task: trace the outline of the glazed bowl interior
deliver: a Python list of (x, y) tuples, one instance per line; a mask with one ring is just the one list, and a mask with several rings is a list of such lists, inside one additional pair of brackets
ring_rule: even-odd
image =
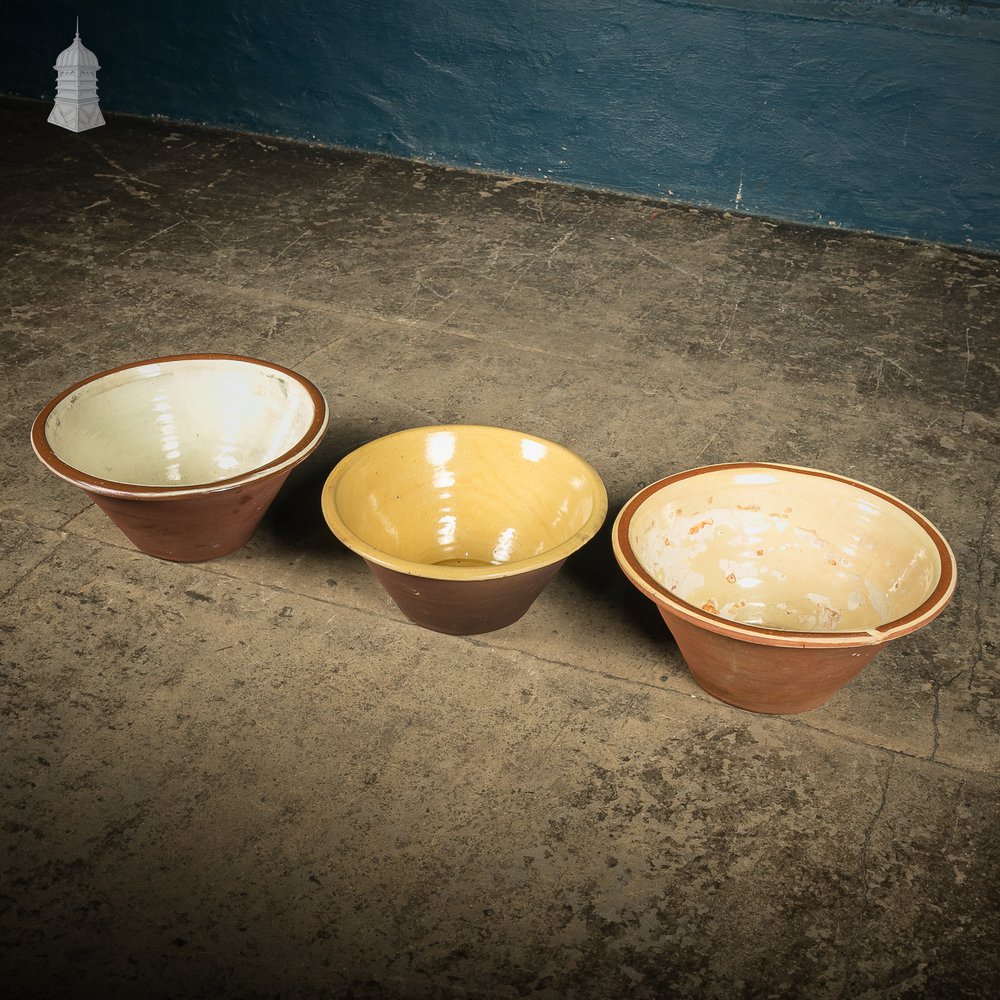
[(326, 429), (326, 408), (321, 395), (307, 380), (274, 364), (244, 358), (204, 355), (159, 359), (103, 373), (73, 387), (53, 402), (32, 439), (41, 459), (65, 478), (98, 486), (105, 483), (144, 487), (180, 489), (210, 485), (238, 478), (268, 473), (294, 463), (301, 451), (312, 446)]
[(363, 445), (335, 467), (325, 486), (321, 503), (331, 530), (351, 549), (376, 564), (401, 572), (437, 579), (488, 579), (527, 571), (564, 559), (597, 532), (607, 512), (607, 494), (598, 473), (577, 455), (558, 444), (512, 430), (484, 426), (456, 425), (409, 429)]
[(866, 632), (885, 628), (945, 602), (954, 584), (953, 556), (938, 531), (909, 506), (874, 488), (815, 470), (763, 465), (708, 468), (669, 478), (632, 509), (626, 539), (639, 566), (667, 600), (732, 622), (769, 629), (813, 633)]

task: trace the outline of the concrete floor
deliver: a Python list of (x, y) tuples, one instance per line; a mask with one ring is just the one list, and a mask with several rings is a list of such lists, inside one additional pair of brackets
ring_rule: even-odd
[[(0, 104), (0, 322), (2, 326), (2, 755), (0, 937), (8, 996), (470, 998), (992, 997), (1000, 990), (998, 560), (1000, 260), (944, 248), (801, 228), (112, 114), (106, 127), (78, 135), (45, 124), (48, 105), (3, 100)], [(947, 535), (961, 564), (957, 597), (936, 623), (890, 647), (823, 708), (795, 717), (761, 717), (717, 703), (695, 686), (654, 608), (627, 585), (610, 552), (610, 519), (640, 486), (682, 468), (746, 458), (826, 468), (879, 485), (924, 511)], [(289, 481), (251, 543), (239, 553), (202, 565), (167, 564), (138, 554), (82, 494), (44, 470), (27, 445), (30, 422), (48, 398), (77, 378), (134, 359), (206, 349), (260, 356), (301, 370), (326, 392), (333, 415), (326, 443)], [(491, 635), (455, 639), (409, 625), (360, 562), (330, 536), (319, 515), (319, 486), (336, 460), (362, 442), (400, 428), (446, 421), (509, 425), (570, 445), (605, 476), (612, 512), (604, 533), (569, 561), (521, 622)]]

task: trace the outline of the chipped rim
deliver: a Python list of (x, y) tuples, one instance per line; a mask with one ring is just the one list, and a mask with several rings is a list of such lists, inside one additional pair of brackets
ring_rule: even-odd
[[(629, 580), (661, 609), (709, 631), (737, 639), (765, 645), (807, 648), (851, 647), (878, 645), (912, 632), (933, 620), (944, 610), (953, 595), (957, 580), (956, 560), (949, 545), (939, 530), (917, 510), (891, 494), (858, 480), (821, 470), (779, 463), (753, 462), (735, 462), (699, 467), (666, 477), (647, 486), (632, 497), (617, 516), (612, 529), (612, 546), (619, 565)], [(939, 556), (941, 570), (936, 586), (928, 597), (907, 614), (871, 629), (850, 631), (813, 631), (785, 630), (736, 622), (704, 610), (680, 598), (657, 581), (643, 568), (629, 542), (629, 529), (633, 518), (645, 501), (668, 486), (686, 479), (717, 472), (736, 469), (743, 470), (771, 469), (798, 475), (828, 479), (873, 495), (896, 507), (917, 524), (934, 544)]]
[[(124, 499), (163, 500), (221, 492), (288, 471), (316, 449), (325, 435), (329, 421), (329, 410), (324, 396), (314, 384), (299, 373), (270, 361), (228, 353), (191, 353), (165, 356), (132, 362), (88, 376), (65, 389), (48, 402), (36, 417), (32, 425), (30, 437), (32, 446), (39, 460), (57, 476), (89, 492)], [(313, 418), (307, 431), (292, 447), (265, 464), (236, 476), (204, 484), (187, 484), (180, 486), (132, 484), (95, 476), (78, 469), (57, 456), (47, 440), (46, 429), (48, 420), (58, 406), (81, 388), (122, 372), (157, 365), (182, 365), (191, 361), (218, 361), (249, 365), (285, 375), (305, 389), (313, 403)]]

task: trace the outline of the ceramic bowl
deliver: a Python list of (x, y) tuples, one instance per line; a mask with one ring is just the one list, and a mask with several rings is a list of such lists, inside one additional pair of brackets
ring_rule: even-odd
[(566, 559), (597, 533), (607, 513), (607, 495), (600, 477), (591, 466), (563, 446), (513, 430), (485, 426), (453, 425), (409, 429), (380, 438), (353, 451), (332, 470), (322, 493), (322, 510), (329, 526), (342, 543), (362, 557), (402, 611), (412, 621), (434, 631), (465, 635), (482, 633), (505, 627), (520, 618)]
[(818, 470), (774, 464), (733, 464), (694, 469), (661, 480), (638, 492), (620, 512), (613, 529), (613, 548), (627, 578), (657, 605), (697, 683), (715, 697), (742, 708), (765, 713), (799, 713), (823, 704), (888, 642), (915, 631), (939, 615), (953, 595), (956, 579), (955, 557), (941, 533), (918, 512), (895, 497), (863, 483)]
[(318, 446), (328, 426), (328, 408), (320, 391), (300, 374), (266, 361), (223, 354), (200, 354), (165, 357), (133, 363), (93, 375), (65, 389), (45, 406), (34, 421), (30, 437), (37, 456), (53, 473), (85, 491), (141, 551), (160, 558), (185, 562), (203, 561), (230, 553), (247, 543), (290, 471)]

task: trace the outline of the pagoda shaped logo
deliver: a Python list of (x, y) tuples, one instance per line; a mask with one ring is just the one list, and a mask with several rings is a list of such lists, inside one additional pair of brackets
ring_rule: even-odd
[(100, 67), (96, 55), (83, 45), (79, 33), (79, 20), (73, 43), (58, 56), (54, 67), (57, 72), (57, 92), (54, 105), (48, 118), (48, 122), (76, 132), (102, 126), (105, 122), (99, 106), (97, 92), (97, 71)]

